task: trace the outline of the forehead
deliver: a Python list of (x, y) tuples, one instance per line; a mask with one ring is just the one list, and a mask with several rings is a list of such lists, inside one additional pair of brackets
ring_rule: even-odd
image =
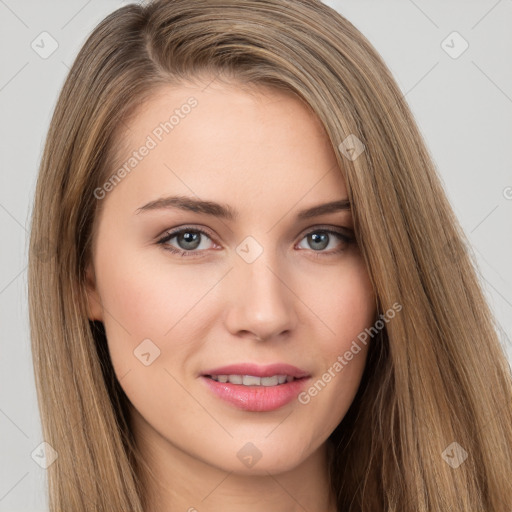
[(246, 204), (266, 200), (272, 204), (297, 202), (307, 194), (311, 199), (306, 204), (318, 203), (324, 199), (346, 197), (346, 190), (332, 147), (320, 121), (305, 104), (292, 93), (266, 87), (240, 87), (235, 84), (189, 84), (162, 87), (128, 119), (121, 137), (114, 172), (124, 166), (127, 175), (116, 188), (116, 195), (122, 190), (138, 202), (167, 194), (183, 193), (228, 203)]

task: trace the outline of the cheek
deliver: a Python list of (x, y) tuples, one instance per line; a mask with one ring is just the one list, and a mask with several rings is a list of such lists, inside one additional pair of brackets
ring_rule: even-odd
[(129, 369), (134, 363), (133, 351), (146, 339), (150, 339), (161, 351), (158, 362), (161, 364), (167, 356), (168, 346), (172, 345), (173, 358), (187, 352), (192, 352), (201, 340), (200, 333), (209, 323), (204, 319), (212, 314), (213, 302), (207, 299), (208, 292), (214, 288), (220, 277), (214, 272), (198, 272), (193, 265), (170, 265), (163, 257), (156, 263), (147, 257), (143, 258), (134, 251), (130, 256), (127, 250), (124, 257), (111, 258), (106, 249), (98, 260), (98, 280), (104, 311), (104, 320), (112, 361), (121, 374)]
[[(361, 343), (360, 338), (361, 334), (374, 324), (377, 312), (374, 292), (366, 270), (360, 262), (351, 273), (347, 274), (344, 279), (340, 281), (340, 289), (335, 301), (332, 302), (335, 336), (335, 342), (329, 344), (327, 367), (331, 369), (330, 374), (337, 375), (331, 379), (336, 384), (332, 387), (340, 387), (345, 386), (349, 393), (355, 394), (364, 369), (368, 347), (368, 343)], [(343, 374), (342, 379), (336, 376)]]
[(328, 358), (325, 363), (331, 364), (336, 357), (348, 350), (351, 344), (364, 329), (372, 325), (375, 320), (376, 310), (375, 295), (367, 272), (361, 260), (354, 260), (352, 265), (343, 268), (338, 275), (329, 281), (329, 286), (324, 288), (311, 299), (313, 303), (317, 304), (318, 315), (321, 319), (325, 319), (326, 329), (323, 330), (327, 334), (321, 337), (323, 352)]
[(205, 295), (219, 279), (212, 275), (205, 275), (194, 270), (192, 265), (180, 267), (162, 264), (152, 265), (135, 259), (121, 258), (113, 262), (107, 255), (97, 280), (102, 284), (101, 295), (105, 310), (104, 321), (112, 364), (122, 387), (134, 406), (146, 418), (162, 421), (162, 428), (173, 423), (172, 417), (162, 409), (164, 402), (172, 397), (173, 411), (177, 416), (184, 415), (191, 418), (198, 416), (198, 424), (204, 423), (201, 413), (179, 382), (183, 382), (181, 372), (201, 349), (202, 341), (205, 337), (202, 333), (209, 324), (205, 319), (214, 305)]
[(370, 339), (364, 344), (357, 337), (373, 324), (376, 316), (375, 296), (366, 269), (361, 262), (355, 262), (350, 268), (346, 267), (332, 282), (337, 284), (331, 288), (328, 294), (325, 288), (310, 295), (310, 300), (318, 305), (315, 312), (324, 322), (323, 335), (316, 338), (314, 355), (322, 360), (322, 368), (299, 399), (299, 403), (309, 411), (310, 418), (323, 418), (317, 425), (319, 437), (329, 435), (342, 419), (355, 397), (365, 366)]

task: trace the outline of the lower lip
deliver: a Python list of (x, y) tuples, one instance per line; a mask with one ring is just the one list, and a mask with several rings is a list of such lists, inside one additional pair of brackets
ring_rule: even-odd
[(304, 387), (309, 378), (304, 378), (274, 386), (248, 386), (229, 383), (222, 383), (205, 376), (201, 376), (201, 378), (213, 393), (227, 402), (242, 410), (256, 412), (271, 411), (281, 408), (295, 399)]

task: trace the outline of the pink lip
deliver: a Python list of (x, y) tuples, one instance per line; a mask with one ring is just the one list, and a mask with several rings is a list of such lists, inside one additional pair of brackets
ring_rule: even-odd
[[(208, 387), (217, 396), (240, 409), (247, 411), (260, 412), (276, 410), (295, 399), (309, 380), (309, 373), (289, 364), (274, 364), (266, 366), (260, 366), (252, 364), (236, 364), (222, 367), (206, 371), (201, 375), (201, 379)], [(222, 383), (209, 378), (209, 375), (231, 375), (229, 374), (248, 375), (263, 377), (278, 375), (289, 375), (299, 379), (275, 386), (247, 386), (229, 383)]]

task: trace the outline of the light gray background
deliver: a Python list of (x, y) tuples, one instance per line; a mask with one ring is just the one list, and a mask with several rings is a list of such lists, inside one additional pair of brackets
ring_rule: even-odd
[[(413, 0), (331, 0), (326, 3), (343, 14), (369, 38), (388, 64), (412, 109), (437, 165), (450, 200), (471, 242), (478, 259), (482, 282), (492, 307), (501, 325), (501, 339), (511, 362), (512, 304), (512, 154), (510, 150), (512, 137), (512, 0), (506, 0)], [(126, 3), (115, 0), (30, 1), (0, 0), (1, 72), (0, 76), (1, 144), (0, 224), (2, 244), (0, 267), (1, 360), (0, 365), (0, 511), (46, 511), (46, 473), (31, 457), (31, 453), (43, 441), (37, 407), (30, 350), (27, 304), (27, 246), (29, 221), (37, 171), (50, 118), (60, 88), (78, 50), (93, 27), (110, 12)], [(440, 43), (455, 30), (469, 43), (468, 49), (457, 58), (449, 57)], [(30, 47), (44, 30), (58, 42), (57, 50), (44, 60)], [(456, 51), (460, 42), (446, 42)]]

